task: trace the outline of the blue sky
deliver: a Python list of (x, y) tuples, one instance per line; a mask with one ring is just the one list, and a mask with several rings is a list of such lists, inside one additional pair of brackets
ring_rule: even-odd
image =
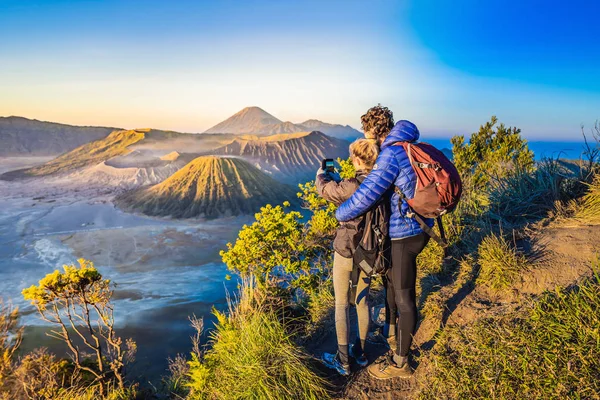
[(0, 115), (16, 115), (75, 124), (161, 128), (200, 133), (245, 106), (258, 105), (283, 120), (299, 122), (309, 118), (359, 126), (359, 116), (377, 102), (391, 107), (397, 119), (410, 119), (418, 125), (425, 136), (444, 136), (473, 132), (493, 114), (508, 125), (517, 125), (529, 139), (577, 140), (581, 123), (590, 126), (600, 115), (600, 6), (597, 2), (487, 1), (265, 1), (0, 1)]

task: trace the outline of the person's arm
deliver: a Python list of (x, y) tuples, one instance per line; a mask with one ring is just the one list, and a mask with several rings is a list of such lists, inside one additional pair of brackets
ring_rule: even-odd
[(358, 187), (358, 182), (354, 179), (345, 179), (337, 182), (327, 173), (321, 173), (317, 175), (315, 183), (318, 194), (324, 199), (337, 205), (342, 203), (352, 196)]
[(367, 212), (384, 194), (393, 185), (399, 173), (399, 167), (398, 162), (394, 153), (390, 148), (385, 148), (380, 154), (373, 169), (362, 183), (358, 189), (349, 199), (339, 206), (336, 212), (336, 217), (338, 221), (345, 222), (353, 219)]

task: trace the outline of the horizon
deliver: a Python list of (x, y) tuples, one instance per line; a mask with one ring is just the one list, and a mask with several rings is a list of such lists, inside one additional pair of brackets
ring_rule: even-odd
[[(99, 127), (129, 130), (139, 130), (144, 129), (159, 130), (183, 134), (204, 135), (202, 134), (217, 135), (222, 133), (209, 133), (204, 131), (200, 132), (191, 132), (179, 131), (171, 129), (157, 128), (148, 126), (122, 127), (106, 125), (101, 126), (85, 124), (72, 124), (60, 121), (50, 121), (16, 115), (10, 115), (4, 116), (0, 115), (0, 118), (23, 118), (31, 121), (35, 121), (43, 123), (52, 123), (70, 126), (87, 127)], [(565, 137), (549, 138), (550, 140), (546, 140), (539, 138), (528, 139), (522, 132), (522, 134), (528, 143), (553, 143), (576, 144), (584, 144), (585, 140), (580, 131), (575, 140), (571, 137)], [(459, 133), (452, 135), (446, 135), (428, 132), (427, 135), (422, 133), (420, 141), (426, 141), (430, 139), (439, 143), (447, 141), (449, 143), (452, 137), (456, 135), (464, 135), (467, 140), (472, 134), (476, 132), (476, 129), (471, 132)], [(587, 140), (594, 136), (588, 128), (593, 127), (583, 127), (587, 133)], [(256, 107), (268, 113), (269, 112), (257, 106), (250, 106), (244, 108)], [(351, 127), (362, 133), (361, 127)], [(335, 122), (329, 121), (320, 121), (322, 122), (335, 124)], [(306, 122), (304, 121), (290, 121), (297, 123)], [(449, 148), (452, 146), (445, 146)], [(289, 122), (284, 120), (283, 122)], [(225, 135), (227, 132), (223, 132)]]
[[(411, 119), (426, 136), (438, 138), (472, 134), (494, 114), (506, 125), (518, 127), (529, 141), (570, 141), (581, 136), (580, 126), (591, 127), (600, 116), (600, 79), (594, 66), (600, 59), (600, 44), (596, 42), (600, 28), (591, 23), (600, 5), (581, 2), (565, 6), (557, 2), (536, 2), (507, 6), (498, 0), (482, 5), (468, 0), (461, 9), (438, 1), (415, 2), (407, 1), (343, 2), (283, 2), (254, 1), (233, 6), (208, 2), (146, 2), (142, 7), (132, 1), (91, 3), (51, 0), (31, 2), (4, 1), (1, 6), (0, 37), (12, 39), (0, 42), (0, 83), (4, 89), (0, 99), (0, 114), (72, 125), (134, 127), (201, 133), (247, 106), (255, 105), (284, 121), (300, 122), (310, 119), (360, 128), (360, 115), (377, 103), (390, 107), (396, 119)], [(506, 29), (488, 28), (496, 23), (506, 27), (501, 21), (512, 22)]]

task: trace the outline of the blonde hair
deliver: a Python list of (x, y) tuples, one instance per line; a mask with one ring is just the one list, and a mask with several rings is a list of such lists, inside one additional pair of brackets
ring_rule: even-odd
[(351, 157), (355, 157), (361, 160), (365, 165), (369, 171), (372, 170), (379, 153), (379, 148), (374, 139), (361, 139), (363, 138), (355, 140), (350, 146), (349, 149)]

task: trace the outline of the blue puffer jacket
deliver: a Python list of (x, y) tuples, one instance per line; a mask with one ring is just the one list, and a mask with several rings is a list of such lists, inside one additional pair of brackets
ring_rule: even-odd
[[(410, 208), (404, 199), (398, 208), (399, 195), (393, 191), (394, 185), (399, 187), (408, 199), (414, 196), (417, 178), (406, 153), (402, 146), (394, 146), (395, 143), (403, 141), (414, 142), (419, 139), (419, 131), (413, 123), (405, 120), (397, 122), (381, 146), (381, 151), (374, 167), (355, 193), (346, 201), (340, 205), (336, 212), (336, 218), (341, 222), (349, 221), (365, 213), (382, 197), (391, 195), (392, 214), (390, 218), (390, 239), (400, 239), (420, 234), (422, 230), (415, 219), (406, 216)], [(434, 219), (423, 219), (431, 228), (434, 223)]]

